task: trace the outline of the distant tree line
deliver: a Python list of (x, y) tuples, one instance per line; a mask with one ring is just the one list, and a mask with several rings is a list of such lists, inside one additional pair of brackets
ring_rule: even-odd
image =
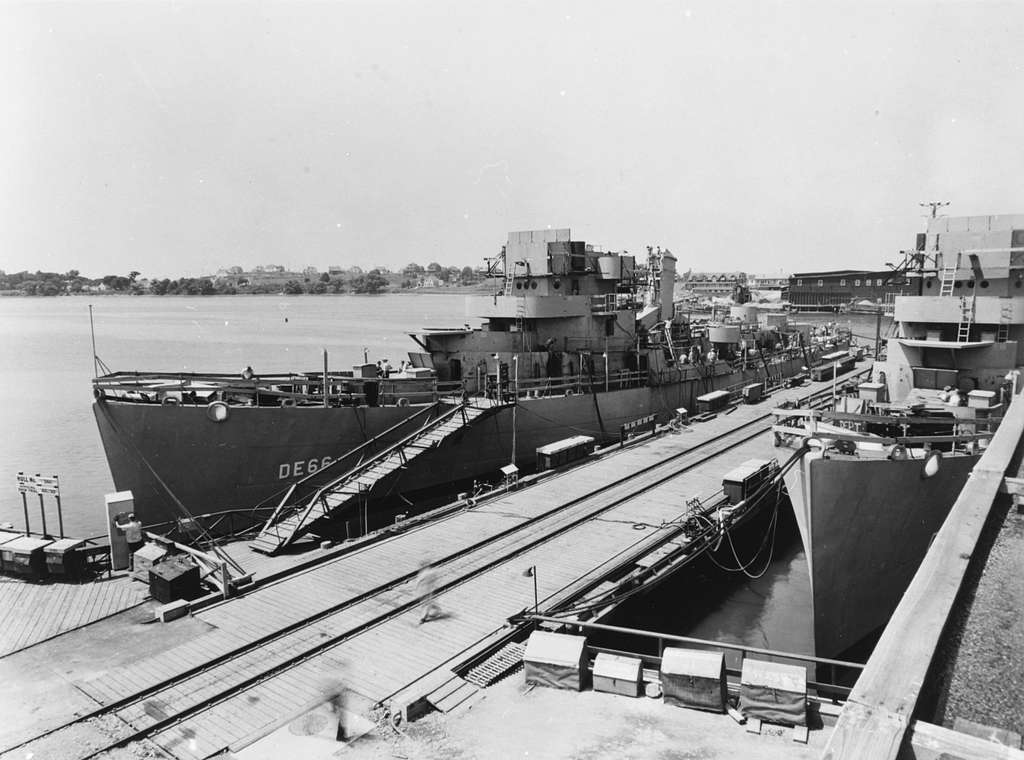
[(444, 267), (435, 262), (423, 267), (413, 262), (397, 273), (385, 274), (376, 268), (364, 273), (357, 269), (349, 273), (322, 273), (316, 276), (288, 280), (283, 282), (242, 275), (224, 279), (207, 277), (193, 278), (139, 280), (139, 271), (132, 271), (125, 275), (107, 275), (97, 278), (83, 277), (77, 269), (65, 273), (24, 271), (8, 274), (0, 269), (0, 292), (17, 295), (46, 296), (99, 292), (164, 295), (232, 295), (240, 293), (269, 294), (377, 294), (393, 289), (410, 289), (426, 285), (469, 285), (480, 281), (480, 276), (470, 267)]

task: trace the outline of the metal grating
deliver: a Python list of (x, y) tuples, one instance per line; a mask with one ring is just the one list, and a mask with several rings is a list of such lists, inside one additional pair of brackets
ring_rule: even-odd
[(471, 669), (464, 675), (465, 680), (481, 688), (485, 688), (495, 683), (508, 675), (521, 665), (526, 648), (525, 644), (514, 642), (510, 642), (484, 661)]

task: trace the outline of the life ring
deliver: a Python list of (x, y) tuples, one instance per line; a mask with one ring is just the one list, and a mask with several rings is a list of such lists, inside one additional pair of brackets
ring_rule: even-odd
[(403, 397), (397, 399), (396, 405), (403, 408), (408, 407), (410, 403), (408, 399)]
[(176, 406), (180, 405), (180, 399), (173, 397), (165, 397), (161, 403), (164, 406)]
[(222, 401), (215, 401), (208, 404), (206, 414), (211, 421), (219, 423), (226, 421), (229, 415), (229, 408), (228, 404)]
[(296, 406), (296, 402), (294, 398), (287, 397), (280, 400), (280, 407), (292, 407)]
[(903, 461), (908, 459), (909, 457), (906, 447), (901, 444), (895, 444), (892, 449), (889, 456), (893, 461)]
[(465, 500), (465, 505), (469, 508), (475, 507), (477, 503), (476, 498), (470, 497)]

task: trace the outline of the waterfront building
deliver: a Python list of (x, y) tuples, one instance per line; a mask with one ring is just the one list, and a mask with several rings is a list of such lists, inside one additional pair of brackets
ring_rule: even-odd
[(799, 311), (841, 310), (869, 300), (872, 304), (885, 304), (897, 295), (908, 295), (917, 294), (914, 288), (903, 273), (895, 273), (892, 269), (882, 270), (845, 269), (830, 271), (793, 273), (788, 279), (788, 300), (793, 308)]

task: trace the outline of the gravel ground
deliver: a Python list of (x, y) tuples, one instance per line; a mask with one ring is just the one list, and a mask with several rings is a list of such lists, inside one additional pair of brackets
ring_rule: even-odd
[(646, 697), (634, 698), (588, 691), (579, 693), (540, 687), (524, 687), (521, 672), (487, 689), (485, 699), (466, 711), (449, 715), (433, 714), (402, 728), (400, 733), (380, 729), (329, 755), (347, 760), (379, 760), (386, 757), (402, 760), (500, 760), (512, 758), (563, 760), (732, 760), (751, 757), (761, 760), (794, 760), (818, 758), (827, 740), (827, 731), (812, 729), (809, 744), (794, 743), (791, 728), (765, 725), (760, 735), (751, 734), (727, 716), (679, 708)]
[(951, 728), (957, 717), (1024, 735), (1024, 516), (1004, 497), (997, 505), (981, 539), (982, 545), (991, 547), (983, 567), (968, 582), (976, 582), (976, 586), (966, 588), (959, 617), (953, 620), (948, 642), (938, 654), (940, 665), (945, 667), (944, 679), (945, 691), (937, 697), (935, 721)]

